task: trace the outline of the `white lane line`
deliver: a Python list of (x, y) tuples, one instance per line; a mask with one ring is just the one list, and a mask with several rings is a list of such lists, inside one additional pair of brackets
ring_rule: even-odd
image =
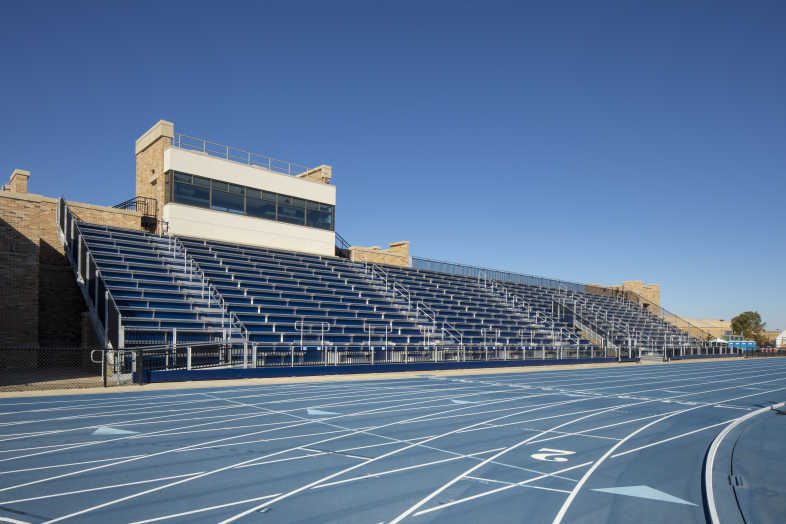
[[(343, 469), (304, 485), (281, 495), (265, 503), (256, 506), (222, 521), (221, 524), (227, 524), (279, 501), (309, 489), (314, 486), (353, 470), (412, 448), (421, 444), (447, 436), (454, 434), (459, 430), (464, 428), (457, 428), (457, 429), (432, 437), (423, 442), (412, 444), (402, 447), (369, 460)], [(530, 411), (566, 404), (586, 401), (596, 399), (577, 399), (575, 400), (565, 401), (526, 410), (516, 413), (506, 415), (485, 421), (478, 422), (468, 427), (480, 424), (491, 422)], [(402, 422), (386, 424), (372, 429), (375, 430), (384, 427), (401, 423)], [(474, 404), (459, 409), (465, 409), (469, 407), (474, 407), (478, 406)]]
[(611, 458), (622, 456), (644, 449), (662, 444), (671, 441), (704, 431), (710, 429), (727, 424), (735, 419), (731, 419), (726, 421), (700, 428), (674, 436), (654, 442), (635, 448), (611, 455)]
[[(294, 448), (286, 449), (256, 457), (233, 464), (219, 468), (191, 477), (139, 492), (117, 499), (111, 500), (107, 502), (80, 510), (51, 520), (46, 522), (53, 523), (77, 516), (121, 502), (188, 482), (200, 478), (218, 473), (247, 464), (285, 453), (301, 447), (296, 445)], [(361, 433), (365, 430), (361, 430), (350, 433), (347, 433), (313, 442), (304, 445), (313, 446)], [(419, 419), (431, 415), (429, 414), (402, 421), (397, 421), (371, 428), (376, 429)], [(468, 406), (458, 407), (448, 410), (442, 412), (460, 411), (478, 406), (474, 404)], [(166, 454), (176, 450), (169, 450), (148, 455), (149, 457)], [(513, 399), (505, 399), (487, 402), (488, 404), (502, 402), (508, 402), (517, 398), (513, 397)], [(246, 434), (233, 437), (229, 437), (220, 440), (228, 440), (234, 438), (239, 438), (250, 435)], [(353, 469), (368, 463), (368, 460), (348, 469)], [(24, 485), (35, 484), (41, 482), (40, 480), (27, 483)], [(111, 465), (99, 466), (91, 469), (99, 469), (105, 467), (112, 466)], [(179, 449), (187, 449), (196, 446), (195, 444)], [(398, 451), (394, 451), (382, 456), (384, 456), (396, 453)], [(305, 423), (292, 424), (296, 426), (304, 425)], [(277, 500), (285, 494), (273, 499)], [(372, 413), (380, 409), (370, 411)], [(70, 474), (59, 476), (61, 477), (70, 475)], [(257, 415), (264, 415), (264, 413), (260, 413)], [(205, 445), (205, 443), (201, 443), (198, 445)], [(377, 459), (370, 459), (371, 462)], [(308, 488), (301, 488), (299, 491)], [(252, 511), (255, 511), (261, 508), (257, 508)], [(13, 487), (22, 487), (20, 485)], [(8, 489), (12, 488), (5, 488), (0, 490)]]
[[(155, 424), (189, 420), (194, 420), (194, 418), (184, 419), (174, 419), (170, 418), (189, 414), (204, 413), (228, 409), (219, 405), (218, 407), (193, 408), (189, 410), (178, 409), (167, 410), (173, 414), (111, 422), (111, 425), (132, 425)], [(349, 401), (325, 404), (320, 404), (314, 407), (333, 407), (347, 404), (351, 405), (363, 400), (366, 405), (377, 403), (392, 403), (404, 400), (423, 398), (423, 392), (406, 391), (401, 393), (393, 394), (387, 392), (383, 394), (378, 393), (365, 397), (355, 397)], [(37, 431), (21, 433), (0, 434), (0, 441), (8, 441), (25, 438), (63, 433), (95, 428), (96, 424), (57, 430)], [(308, 400), (324, 400), (335, 397), (316, 397), (292, 398), (273, 402), (304, 402)], [(41, 423), (60, 420), (69, 420), (76, 417), (62, 417), (33, 421), (26, 421), (14, 422), (13, 424)], [(469, 392), (443, 398), (456, 398), (498, 393), (496, 391), (488, 392)], [(82, 415), (77, 418), (95, 418), (126, 414), (127, 413), (109, 413)], [(188, 403), (222, 402), (230, 399), (219, 397), (210, 397), (202, 401), (192, 400)], [(154, 411), (137, 411), (133, 413), (140, 415), (157, 413)], [(443, 390), (457, 391), (471, 388), (439, 388)], [(255, 394), (236, 398), (258, 398)], [(224, 418), (238, 415), (220, 415), (215, 418)], [(300, 411), (301, 406), (284, 411)], [(211, 417), (197, 417), (198, 420), (206, 421)], [(341, 399), (346, 398), (346, 394), (335, 396)], [(410, 396), (407, 398), (397, 398), (402, 396)], [(266, 399), (265, 404), (272, 403)], [(178, 402), (174, 404), (183, 404), (183, 402)], [(251, 406), (255, 404), (245, 404)]]
[[(308, 489), (315, 485), (319, 484), (347, 472), (377, 460), (382, 459), (420, 444), (421, 443), (403, 447), (365, 462), (344, 469), (288, 492), (265, 503), (256, 506), (222, 521), (221, 524), (227, 524), (245, 516), (253, 512)], [(514, 413), (493, 419), (484, 421), (437, 436), (430, 440), (439, 438), (453, 434), (460, 430), (491, 422), (495, 422), (508, 417), (517, 415), (519, 413)], [(596, 396), (578, 399), (564, 402), (566, 404), (591, 400), (597, 400)], [(615, 407), (612, 409), (618, 409), (650, 402), (652, 401), (644, 401)], [(720, 388), (704, 391), (704, 393), (736, 388), (736, 385), (724, 388)], [(484, 465), (491, 460), (495, 460), (498, 456), (494, 456), (480, 463), (480, 465)], [(725, 378), (713, 381), (708, 381), (708, 383), (722, 382), (727, 381)], [(754, 382), (753, 384), (772, 382), (780, 379), (774, 379), (769, 381)], [(551, 429), (557, 429), (568, 423), (564, 423)], [(585, 417), (580, 417), (580, 419), (586, 418), (594, 415), (588, 415)], [(407, 514), (411, 513), (411, 507)], [(474, 471), (475, 467), (468, 472)], [(503, 455), (505, 451), (499, 453)]]
[(134, 456), (115, 457), (70, 463), (52, 465), (35, 467), (14, 470), (4, 471), (0, 471), (0, 475), (12, 474), (17, 473), (64, 467), (112, 461), (127, 458), (138, 457), (143, 455), (132, 455)]
[(133, 522), (129, 524), (145, 524), (191, 515), (214, 510), (262, 500), (268, 499), (278, 495), (281, 493), (277, 493), (259, 497), (237, 501), (229, 503), (201, 508), (180, 513), (161, 516), (150, 519)]
[(178, 478), (189, 477), (203, 472), (194, 472), (191, 473), (151, 479), (97, 487), (66, 492), (62, 492), (20, 499), (3, 501), (0, 504), (11, 504), (38, 500), (77, 494), (106, 490), (116, 488), (156, 482), (170, 480)]
[(534, 440), (565, 426), (578, 422), (585, 419), (635, 405), (635, 403), (610, 407), (604, 410), (587, 414), (562, 423), (556, 426), (540, 432), (503, 449), (492, 456), (477, 464), (442, 485), (398, 515), (398, 516), (389, 522), (389, 524), (397, 524), (406, 518), (441, 493), (471, 473), (485, 466), (490, 462), (495, 461), (500, 457)]
[[(619, 405), (599, 412), (593, 413), (565, 422), (536, 435), (523, 440), (497, 453), (450, 480), (413, 505), (387, 524), (396, 524), (406, 518), (432, 499), (457, 482), (463, 477), (486, 465), (487, 463), (495, 460), (499, 457), (546, 434), (551, 431), (585, 419), (624, 408), (654, 402), (652, 401), (643, 401), (635, 403)], [(562, 515), (572, 499), (589, 476), (598, 466), (609, 455), (628, 439), (645, 428), (676, 414), (697, 409), (702, 406), (695, 406), (666, 416), (651, 422), (618, 442), (597, 461), (590, 468), (572, 491), (561, 511)], [(783, 379), (779, 378), (768, 381), (753, 382), (754, 385)], [(736, 386), (732, 386), (713, 390), (718, 391), (737, 388)], [(554, 524), (560, 523), (555, 519)], [(715, 402), (706, 404), (711, 406)], [(559, 519), (563, 518), (558, 514)]]
[(466, 476), (465, 479), (469, 479), (487, 483), (495, 483), (499, 484), (508, 485), (512, 487), (520, 487), (544, 490), (563, 493), (570, 493), (570, 491), (560, 489), (524, 484), (515, 483), (511, 482), (485, 478), (486, 477)]
[[(185, 429), (215, 424), (222, 422), (224, 423), (253, 418), (257, 418), (265, 415), (265, 413), (255, 413), (251, 414), (245, 414), (223, 420), (212, 421), (210, 422), (160, 430), (136, 435), (124, 436), (116, 438), (69, 445), (58, 445), (56, 449), (27, 454), (1, 459), (0, 462), (15, 460), (52, 453), (85, 447), (92, 445), (97, 445), (124, 440), (144, 438), (148, 438), (152, 436), (169, 436), (174, 434), (181, 435), (186, 434)], [(227, 440), (263, 433), (265, 431), (258, 431), (242, 435), (204, 442), (197, 444), (202, 446)], [(390, 409), (386, 412), (393, 412), (406, 411), (399, 408), (411, 405), (412, 406), (434, 402), (434, 398), (406, 404), (399, 404), (396, 409)], [(359, 415), (379, 413), (384, 413), (386, 408), (378, 408), (373, 410), (363, 411), (347, 415), (341, 415), (333, 418), (338, 418)], [(244, 426), (235, 426), (230, 428), (217, 428), (192, 430), (192, 432), (208, 432), (242, 428)], [(313, 419), (299, 424), (292, 424), (270, 429), (270, 431), (289, 428), (316, 422)], [(258, 427), (282, 424), (282, 422), (253, 425), (248, 427)], [(534, 394), (523, 397), (517, 399), (545, 396), (544, 394)], [(476, 405), (490, 405), (497, 402), (491, 401), (485, 404), (480, 403)], [(422, 409), (431, 409), (438, 406), (426, 406)], [(13, 488), (0, 488), (0, 492)], [(438, 413), (451, 412), (449, 411), (443, 411)], [(416, 398), (422, 398), (421, 395)]]
[[(426, 509), (415, 513), (414, 516), (418, 516), (440, 510), (452, 506), (501, 492), (520, 486), (527, 485), (532, 482), (548, 477), (549, 475), (543, 475), (528, 479), (512, 485), (508, 485), (460, 499)], [(558, 470), (550, 474), (554, 475), (585, 467), (592, 464), (592, 460), (584, 463)]]
[(737, 418), (719, 433), (713, 441), (708, 452), (704, 467), (705, 494), (712, 524), (719, 524), (720, 521), (716, 506), (713, 485), (713, 472), (714, 464), (718, 449), (725, 438), (735, 427), (749, 419), (773, 409), (777, 409), (784, 406), (785, 402), (780, 403), (765, 407)]
[(461, 460), (466, 458), (489, 453), (497, 451), (504, 448), (498, 448), (472, 453), (465, 456), (456, 456), (413, 465), (364, 475), (321, 484), (312, 487), (309, 489), (319, 489), (323, 488), (371, 478), (375, 478), (403, 471), (407, 471), (426, 467), (432, 465), (439, 464)]
[(31, 524), (28, 522), (10, 518), (8, 517), (0, 517), (0, 522), (3, 522), (13, 524)]
[[(622, 445), (630, 439), (641, 432), (652, 426), (677, 415), (712, 405), (715, 403), (713, 402), (673, 412), (642, 426), (629, 434), (619, 442), (613, 446), (598, 459), (578, 482), (565, 501), (554, 519), (552, 524), (560, 524), (573, 501), (580, 490), (595, 470), (611, 455)], [(758, 396), (763, 394), (786, 390), (786, 387), (766, 391), (724, 400), (724, 402), (736, 400), (753, 396)], [(756, 382), (750, 384), (760, 384), (782, 380), (782, 378), (772, 380)], [(736, 389), (738, 386), (734, 386), (726, 389)]]
[(307, 452), (314, 453), (323, 454), (327, 455), (332, 454), (363, 460), (367, 460), (369, 457), (354, 455), (348, 453), (344, 453), (336, 451), (328, 450), (330, 451), (322, 450), (318, 450), (309, 448), (309, 447), (304, 446), (299, 448), (300, 449)]

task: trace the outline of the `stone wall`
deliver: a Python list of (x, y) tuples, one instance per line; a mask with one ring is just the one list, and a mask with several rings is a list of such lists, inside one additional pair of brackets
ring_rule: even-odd
[[(87, 310), (70, 265), (67, 260), (57, 230), (57, 199), (22, 192), (0, 191), (0, 347), (19, 346), (79, 346), (82, 342), (81, 313)], [(81, 220), (96, 223), (141, 230), (141, 215), (135, 212), (69, 201), (69, 207)]]
[[(136, 195), (156, 199), (160, 215), (165, 201), (164, 151), (171, 145), (174, 134), (174, 124), (161, 120), (136, 141), (135, 149), (136, 161)], [(157, 229), (162, 225), (158, 222)], [(156, 232), (161, 233), (160, 228)]]
[(358, 246), (350, 246), (350, 260), (358, 262), (366, 262), (393, 265), (404, 267), (410, 267), (409, 248), (409, 241), (402, 241), (389, 244), (389, 248), (384, 250), (377, 246), (366, 247)]
[(660, 288), (659, 284), (644, 284), (643, 281), (625, 281), (620, 285), (602, 286), (599, 284), (589, 284), (585, 286), (586, 292), (604, 295), (614, 296), (620, 294), (627, 294), (628, 298), (635, 298), (633, 294), (640, 296), (644, 299), (644, 303), (660, 307)]

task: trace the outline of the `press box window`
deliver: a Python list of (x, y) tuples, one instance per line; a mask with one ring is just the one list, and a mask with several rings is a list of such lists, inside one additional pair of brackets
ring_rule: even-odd
[(272, 220), (276, 220), (276, 194), (270, 192), (247, 188), (246, 191), (246, 215)]
[(244, 187), (223, 182), (212, 181), (212, 209), (242, 214), (245, 212), (244, 205)]
[(203, 184), (207, 180), (200, 177), (193, 177), (189, 175), (181, 173), (174, 173), (173, 196), (174, 202), (203, 207), (210, 207), (210, 196), (209, 181), (206, 188)]
[(301, 225), (305, 225), (305, 200), (281, 195), (278, 195), (278, 221)]
[(330, 230), (333, 230), (333, 206), (309, 201), (307, 204), (307, 218), (306, 225), (312, 227)]

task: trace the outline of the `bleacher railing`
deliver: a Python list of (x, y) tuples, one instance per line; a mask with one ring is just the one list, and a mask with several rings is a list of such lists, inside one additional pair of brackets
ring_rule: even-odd
[(632, 291), (623, 291), (597, 286), (493, 269), (463, 264), (442, 261), (419, 257), (411, 257), (412, 268), (470, 277), (480, 280), (495, 280), (553, 289), (560, 293), (589, 293), (613, 297), (639, 307), (644, 313), (648, 313), (685, 333), (698, 342), (708, 342), (716, 338), (710, 333), (694, 325), (687, 320), (638, 294)]
[(450, 262), (441, 261), (419, 257), (411, 257), (412, 267), (418, 269), (433, 271), (470, 277), (482, 280), (488, 279), (549, 288), (558, 289), (562, 286), (573, 291), (584, 292), (584, 284), (564, 281), (543, 277), (481, 267)]
[(122, 315), (100, 271), (79, 227), (77, 217), (71, 212), (65, 199), (59, 197), (57, 209), (57, 223), (59, 235), (63, 243), (66, 256), (70, 263), (80, 287), (92, 313), (101, 325), (104, 345), (108, 348), (116, 349), (124, 347), (124, 331)]
[(137, 196), (112, 206), (113, 208), (136, 211), (144, 216), (157, 218), (158, 214), (158, 204), (157, 199), (149, 197)]
[(423, 317), (427, 323), (431, 324), (432, 329), (441, 333), (443, 338), (447, 335), (454, 343), (463, 344), (463, 333), (452, 324), (446, 320), (437, 318), (437, 314), (423, 301), (413, 301), (411, 293), (408, 288), (399, 282), (386, 271), (373, 262), (370, 262), (363, 256), (364, 272), (372, 279), (379, 280), (384, 286), (385, 291), (391, 293), (407, 303), (408, 310), (418, 318)]
[(115, 373), (136, 373), (144, 381), (144, 372), (204, 369), (209, 368), (282, 368), (313, 367), (401, 365), (404, 370), (407, 364), (420, 363), (432, 363), (552, 360), (556, 361), (587, 360), (604, 358), (625, 359), (637, 359), (637, 354), (606, 354), (596, 347), (565, 344), (503, 344), (490, 340), (488, 344), (464, 345), (439, 343), (429, 344), (405, 344), (385, 343), (383, 339), (371, 339), (365, 344), (337, 344), (326, 342), (301, 345), (296, 343), (256, 343), (247, 348), (227, 343), (189, 343), (137, 348), (118, 352), (112, 362), (116, 362)]
[(195, 258), (189, 255), (188, 250), (179, 238), (169, 234), (169, 240), (173, 257), (176, 261), (178, 253), (182, 253), (184, 274), (188, 274), (190, 279), (195, 276), (200, 281), (202, 288), (202, 298), (204, 299), (206, 293), (208, 300), (208, 307), (214, 302), (220, 307), (222, 312), (221, 323), (222, 328), (225, 327), (225, 322), (229, 325), (231, 329), (239, 331), (243, 339), (243, 344), (247, 345), (249, 340), (248, 331), (245, 325), (239, 318), (236, 313), (229, 308), (222, 295), (219, 291), (206, 276), (204, 272)]
[(227, 145), (213, 142), (179, 133), (173, 137), (172, 146), (186, 150), (201, 152), (208, 155), (257, 167), (263, 168), (273, 172), (293, 176), (307, 172), (311, 169), (306, 166), (247, 151)]

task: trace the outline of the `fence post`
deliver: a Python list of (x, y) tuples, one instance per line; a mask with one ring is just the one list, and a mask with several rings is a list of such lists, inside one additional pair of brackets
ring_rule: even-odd
[(246, 340), (244, 340), (243, 345), (243, 367), (245, 370), (248, 366), (248, 345)]
[(187, 370), (191, 370), (192, 368), (192, 347), (188, 346), (190, 347), (187, 347)]
[(252, 345), (252, 360), (251, 367), (256, 369), (257, 365), (257, 347), (256, 345)]

